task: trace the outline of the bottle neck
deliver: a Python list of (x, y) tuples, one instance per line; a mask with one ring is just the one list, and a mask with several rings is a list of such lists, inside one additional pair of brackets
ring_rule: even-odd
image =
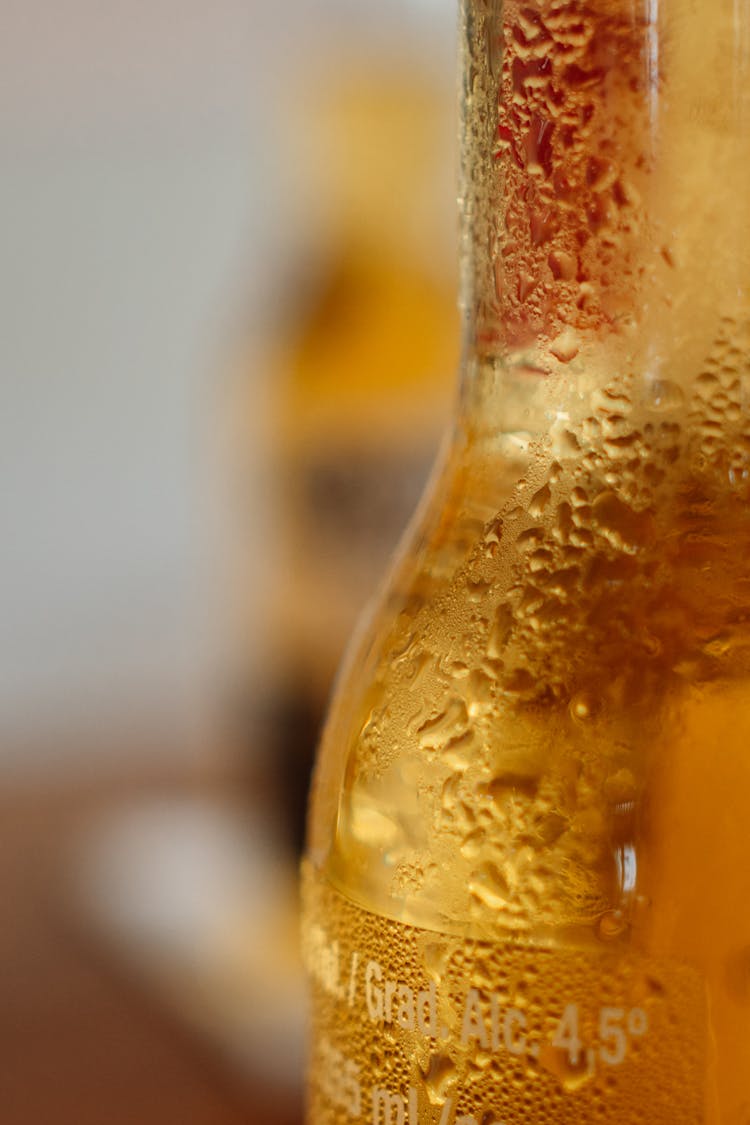
[(647, 389), (667, 383), (683, 388), (722, 335), (722, 323), (746, 324), (750, 313), (750, 4), (727, 0), (698, 5), (678, 0), (463, 0), (462, 231), (462, 302), (466, 327), (464, 404), (471, 402), (478, 370), (500, 365), (559, 386), (557, 375), (583, 395), (614, 376), (630, 376)]

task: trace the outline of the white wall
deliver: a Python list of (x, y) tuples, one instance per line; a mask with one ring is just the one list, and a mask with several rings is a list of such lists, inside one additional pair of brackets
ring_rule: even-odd
[[(375, 4), (297, 0), (271, 5), (252, 0), (0, 0), (0, 375), (0, 769), (21, 742), (54, 745), (54, 739), (36, 736), (106, 715), (108, 722), (185, 717), (187, 701), (210, 680), (211, 648), (205, 630), (213, 614), (210, 465), (217, 386), (243, 294), (251, 296), (244, 312), (259, 341), (295, 230), (294, 198), (275, 142), (280, 126), (275, 114), (290, 80), (335, 26), (346, 35), (366, 16), (371, 37), (406, 24), (416, 41), (440, 21), (443, 58), (450, 58), (452, 2)], [(258, 459), (262, 459), (266, 392), (258, 372)], [(102, 738), (102, 754), (115, 742)]]

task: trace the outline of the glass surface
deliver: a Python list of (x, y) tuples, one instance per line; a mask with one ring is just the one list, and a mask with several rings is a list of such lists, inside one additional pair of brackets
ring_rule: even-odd
[[(750, 5), (732, 0), (604, 0), (522, 3), (467, 0), (462, 9), (462, 299), (466, 329), (459, 407), (445, 455), (379, 602), (351, 648), (320, 750), (309, 828), (307, 945), (316, 991), (310, 1122), (357, 1119), (353, 1100), (320, 1080), (321, 1041), (346, 1056), (347, 1042), (330, 1045), (340, 1003), (363, 1101), (362, 1119), (460, 1121), (694, 1121), (741, 1125), (750, 1105), (745, 1059), (750, 1038), (750, 514), (750, 296)], [(354, 923), (319, 917), (327, 893), (380, 923), (396, 965), (389, 1011), (367, 966), (386, 957), (357, 947), (340, 960)], [(527, 1021), (524, 1041), (491, 1032), (495, 994)], [(430, 1035), (430, 980), (445, 1022)], [(445, 961), (431, 962), (426, 934), (440, 935)], [(659, 1067), (672, 1099), (657, 1101)], [(329, 988), (347, 970), (353, 983)], [(367, 1027), (361, 1048), (352, 1028)]]

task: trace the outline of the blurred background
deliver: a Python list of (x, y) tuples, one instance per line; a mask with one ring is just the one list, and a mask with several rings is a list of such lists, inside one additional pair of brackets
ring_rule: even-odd
[(354, 618), (373, 590), (426, 479), (450, 406), (457, 355), (455, 180), (455, 3), (449, 0), (289, 0), (273, 7), (254, 0), (152, 0), (124, 5), (90, 0), (0, 0), (1, 313), (0, 518), (4, 530), (0, 592), (0, 892), (6, 905), (0, 939), (1, 1125), (299, 1122), (304, 1048), (304, 992), (297, 957), (295, 879), (310, 761), (333, 674)]

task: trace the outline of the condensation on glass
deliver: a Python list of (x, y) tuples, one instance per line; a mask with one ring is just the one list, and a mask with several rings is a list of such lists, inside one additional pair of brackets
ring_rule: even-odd
[(462, 299), (465, 333), (458, 408), (447, 450), (378, 603), (351, 649), (322, 740), (312, 801), (305, 872), (305, 952), (314, 990), (308, 1121), (454, 1125), (618, 1122), (742, 1125), (750, 1111), (750, 605), (750, 6), (745, 0), (466, 0), (462, 9)]

